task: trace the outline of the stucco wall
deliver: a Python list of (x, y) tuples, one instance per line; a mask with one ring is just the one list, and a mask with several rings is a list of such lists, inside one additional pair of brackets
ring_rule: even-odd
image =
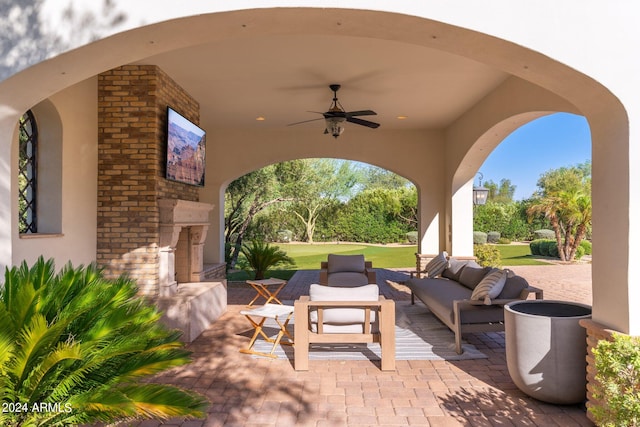
[[(61, 201), (61, 229), (59, 234), (20, 238), (18, 234), (14, 233), (12, 261), (14, 265), (26, 260), (30, 264), (41, 255), (47, 258), (56, 258), (58, 268), (71, 260), (75, 265), (95, 262), (96, 245), (97, 155), (97, 78), (92, 78), (79, 83), (49, 98), (50, 105), (56, 110), (60, 120), (62, 152), (61, 164), (51, 166), (61, 168)], [(17, 195), (13, 200), (14, 220), (11, 226), (17, 230)], [(13, 182), (17, 190), (17, 180), (13, 179)], [(45, 134), (42, 142), (47, 142)], [(15, 142), (18, 134), (14, 134)], [(16, 151), (13, 158), (17, 159)]]

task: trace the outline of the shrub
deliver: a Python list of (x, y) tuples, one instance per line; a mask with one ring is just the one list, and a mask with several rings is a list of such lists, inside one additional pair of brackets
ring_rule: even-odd
[(549, 243), (547, 243), (547, 250), (549, 254), (548, 256), (558, 258), (560, 258), (557, 243), (554, 239), (554, 241), (549, 241)]
[(484, 267), (488, 266), (495, 267), (501, 267), (501, 257), (499, 249), (496, 246), (483, 244), (474, 245), (474, 255), (477, 259), (478, 264)]
[(556, 240), (544, 239), (543, 239), (540, 244), (540, 253), (542, 256), (546, 256), (550, 257), (554, 256), (552, 251), (554, 247), (557, 255), (557, 244)]
[(540, 243), (543, 241), (539, 239), (538, 239), (531, 241), (530, 244), (529, 243), (530, 249), (532, 255), (541, 255), (540, 248)]
[(409, 243), (413, 244), (417, 244), (418, 242), (418, 232), (416, 231), (412, 231), (407, 233), (406, 234), (406, 238)]
[[(189, 354), (178, 340), (180, 332), (169, 330), (157, 322), (161, 314), (138, 295), (135, 282), (124, 277), (108, 281), (96, 266), (74, 268), (69, 264), (56, 274), (54, 261), (41, 258), (30, 268), (26, 263), (5, 272), (5, 283), (0, 288), (0, 395), (0, 401), (26, 405), (27, 411), (0, 411), (0, 426), (57, 426), (114, 422), (144, 418), (162, 418), (192, 416), (203, 416), (207, 400), (195, 394), (172, 386), (146, 382), (144, 378), (190, 362)], [(40, 402), (56, 403), (62, 410), (50, 412), (33, 411), (29, 409)]]
[(534, 233), (535, 239), (551, 239), (555, 240), (556, 236), (555, 237), (555, 232), (552, 230), (545, 229), (535, 230)]
[(256, 280), (264, 279), (266, 274), (269, 269), (278, 265), (285, 265), (292, 266), (296, 263), (286, 253), (277, 246), (273, 246), (261, 241), (254, 241), (249, 244), (244, 244), (242, 248), (242, 252), (245, 257), (250, 268), (254, 271)]
[(512, 242), (511, 240), (505, 237), (500, 237), (498, 241), (499, 244), (511, 244)]
[(586, 240), (582, 240), (580, 243), (580, 247), (582, 247), (584, 251), (584, 255), (591, 255), (592, 253), (592, 244), (590, 241)]
[(487, 243), (487, 233), (482, 232), (478, 231), (474, 231), (473, 234), (473, 241), (474, 245), (483, 245)]
[(500, 238), (500, 233), (495, 231), (494, 231), (487, 233), (487, 243), (498, 243), (498, 242)]
[(596, 401), (588, 409), (593, 415), (597, 425), (607, 427), (636, 426), (640, 424), (640, 374), (640, 338), (614, 333), (611, 341), (601, 340), (593, 350), (596, 370), (595, 381), (593, 385), (593, 395)]
[(577, 247), (576, 250), (574, 257), (577, 260), (581, 259), (585, 254), (585, 249), (581, 245)]
[(292, 241), (293, 236), (293, 232), (290, 230), (280, 230), (277, 232), (277, 236), (278, 242), (287, 243)]

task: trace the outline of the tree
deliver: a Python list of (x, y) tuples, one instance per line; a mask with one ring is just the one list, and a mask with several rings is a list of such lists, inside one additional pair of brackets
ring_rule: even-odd
[(380, 188), (389, 189), (399, 189), (409, 187), (411, 183), (408, 180), (397, 174), (388, 170), (375, 166), (367, 165), (364, 169), (361, 179), (363, 189), (369, 189), (371, 190)]
[(225, 195), (225, 256), (228, 268), (233, 268), (237, 261), (247, 229), (256, 215), (271, 205), (288, 200), (282, 193), (276, 173), (276, 169), (272, 165), (264, 168), (251, 172), (233, 181), (227, 188)]
[(323, 210), (333, 205), (335, 201), (344, 198), (348, 198), (352, 195), (352, 191), (357, 182), (357, 173), (350, 162), (339, 161), (332, 159), (305, 159), (285, 163), (281, 166), (288, 168), (294, 178), (289, 180), (290, 187), (295, 189), (295, 202), (290, 205), (291, 211), (303, 224), (305, 231), (304, 239), (309, 243), (313, 243), (317, 221)]
[(572, 167), (564, 167), (549, 171), (542, 175), (538, 182), (539, 189), (536, 193), (527, 212), (531, 217), (537, 214), (543, 214), (549, 221), (555, 233), (559, 256), (562, 261), (572, 261), (575, 256), (576, 250), (590, 229), (592, 216), (590, 162)]
[[(68, 265), (57, 274), (52, 260), (45, 261), (41, 258), (31, 267), (24, 264), (6, 271), (4, 285), (0, 287), (0, 402), (15, 405), (13, 410), (0, 412), (0, 426), (63, 426), (101, 422), (106, 423), (143, 418), (203, 417), (207, 401), (202, 397), (175, 387), (147, 382), (144, 378), (190, 362), (189, 354), (178, 340), (180, 332), (171, 331), (157, 322), (161, 315), (156, 308), (137, 295), (137, 288), (132, 280), (122, 277), (115, 280), (105, 280), (97, 266), (74, 268)], [(50, 405), (48, 410), (41, 410), (41, 404)]]
[(509, 203), (513, 202), (513, 198), (516, 190), (516, 186), (511, 184), (511, 181), (508, 179), (501, 179), (499, 185), (495, 183), (491, 180), (489, 180), (484, 183), (484, 187), (489, 190), (487, 201), (492, 201), (496, 203)]

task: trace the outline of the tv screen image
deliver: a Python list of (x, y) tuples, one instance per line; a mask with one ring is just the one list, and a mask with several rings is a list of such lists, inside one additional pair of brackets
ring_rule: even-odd
[(169, 107), (167, 111), (167, 166), (166, 177), (167, 179), (192, 185), (200, 186), (204, 186), (205, 164), (206, 132), (173, 109)]

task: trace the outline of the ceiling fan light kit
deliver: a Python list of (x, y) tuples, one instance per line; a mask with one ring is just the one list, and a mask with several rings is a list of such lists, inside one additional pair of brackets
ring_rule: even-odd
[[(323, 113), (318, 113), (323, 115), (325, 122), (325, 127), (324, 134), (331, 134), (334, 138), (338, 138), (344, 131), (344, 121), (368, 127), (374, 129), (381, 126), (377, 123), (355, 117), (357, 116), (374, 115), (378, 114), (371, 110), (365, 110), (346, 112), (338, 100), (337, 93), (341, 86), (338, 84), (332, 84), (328, 87), (333, 91), (334, 95), (331, 106), (327, 112)], [(322, 119), (314, 119), (290, 124), (289, 126), (308, 122)]]

